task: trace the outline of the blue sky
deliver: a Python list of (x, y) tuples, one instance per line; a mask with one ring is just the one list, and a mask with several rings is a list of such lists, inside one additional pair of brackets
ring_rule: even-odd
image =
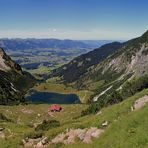
[(129, 39), (140, 35), (148, 29), (148, 0), (0, 0), (0, 37), (8, 37), (12, 38), (19, 37), (24, 38), (28, 37), (43, 38), (58, 38), (65, 39), (63, 38), (76, 39)]

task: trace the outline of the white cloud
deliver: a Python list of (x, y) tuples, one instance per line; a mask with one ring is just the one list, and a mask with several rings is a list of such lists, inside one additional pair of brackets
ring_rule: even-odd
[(120, 31), (102, 30), (96, 29), (92, 29), (88, 31), (73, 30), (59, 29), (55, 29), (49, 28), (51, 29), (43, 30), (5, 30), (7, 31), (2, 30), (2, 32), (0, 29), (0, 38), (35, 38), (51, 38), (68, 39), (113, 39), (117, 40), (124, 39), (128, 39), (136, 37), (140, 35), (141, 33), (128, 32)]

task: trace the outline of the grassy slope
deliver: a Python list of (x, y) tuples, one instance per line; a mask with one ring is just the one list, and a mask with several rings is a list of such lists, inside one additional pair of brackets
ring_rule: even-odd
[[(79, 117), (82, 110), (88, 106), (83, 104), (77, 105), (61, 105), (65, 109), (60, 113), (53, 113), (53, 117), (48, 115), (47, 112), (49, 105), (44, 104), (38, 105), (16, 106), (0, 106), (0, 112), (2, 112), (9, 118), (13, 119), (14, 123), (0, 122), (0, 127), (5, 127), (5, 131), (6, 135), (10, 136), (11, 135), (8, 129), (10, 129), (12, 133), (12, 137), (9, 137), (8, 140), (4, 140), (0, 139), (1, 147), (3, 148), (12, 146), (17, 148), (19, 144), (24, 135), (35, 130), (28, 125), (32, 123), (36, 123), (40, 122), (44, 119), (55, 119), (60, 121), (61, 127), (53, 128), (47, 131), (44, 131), (44, 135), (50, 138), (55, 136), (57, 134), (64, 131), (68, 128), (84, 128), (96, 126), (94, 127), (100, 127), (103, 122), (107, 120), (109, 122), (109, 126), (106, 129), (104, 134), (98, 139), (93, 139), (93, 144), (86, 144), (79, 142), (79, 141), (72, 145), (66, 145), (68, 146), (61, 145), (64, 147), (73, 147), (71, 148), (80, 147), (87, 147), (91, 148), (92, 147), (96, 147), (99, 145), (100, 148), (107, 148), (105, 147), (113, 148), (124, 147), (122, 148), (128, 147), (133, 148), (148, 147), (148, 133), (146, 132), (148, 128), (148, 117), (147, 115), (148, 107), (147, 105), (141, 109), (135, 112), (130, 112), (130, 109), (134, 101), (143, 96), (147, 94), (148, 96), (148, 89), (147, 89), (131, 97), (120, 103), (102, 109), (102, 114), (98, 115), (90, 115), (82, 117)], [(24, 107), (27, 110), (32, 110), (33, 112), (29, 114), (21, 112)], [(18, 119), (21, 125), (15, 124)], [(39, 114), (42, 116), (38, 117), (38, 115)]]
[[(63, 110), (59, 113), (52, 113), (52, 115), (51, 117), (48, 113), (48, 109), (50, 105), (46, 104), (42, 104), (36, 105), (31, 104), (29, 105), (24, 105), (26, 106), (21, 105), (17, 106), (0, 106), (0, 113), (3, 113), (8, 118), (13, 120), (13, 122), (6, 122), (0, 121), (0, 127), (5, 127), (5, 133), (8, 138), (4, 140), (2, 139), (0, 139), (1, 148), (12, 147), (16, 148), (20, 147), (20, 144), (25, 135), (26, 135), (29, 133), (34, 132), (34, 128), (33, 128), (29, 125), (33, 125), (35, 123), (40, 123), (45, 119), (53, 120), (54, 119), (60, 121), (61, 127), (65, 124), (73, 122), (74, 118), (80, 116), (81, 111), (87, 107), (87, 105), (78, 104), (72, 105), (62, 105)], [(52, 133), (52, 129), (48, 131), (47, 130), (47, 135), (45, 130), (45, 134), (48, 136), (50, 132), (50, 134), (54, 134), (54, 130)], [(28, 111), (31, 111), (31, 113), (24, 113), (22, 110), (24, 109)], [(40, 114), (40, 116), (37, 115)], [(75, 109), (78, 108), (80, 109)]]
[[(30, 105), (26, 105), (10, 106), (0, 106), (0, 113), (4, 113), (4, 115), (8, 117), (14, 121), (14, 122), (18, 121), (20, 125), (28, 125), (32, 123), (38, 123), (44, 120), (45, 119), (54, 119), (60, 121), (61, 124), (63, 124), (67, 122), (70, 122), (74, 118), (78, 116), (80, 116), (81, 111), (89, 105), (76, 104), (74, 105), (61, 105), (63, 109), (61, 112), (55, 113), (51, 113), (51, 115), (48, 114), (48, 110), (50, 106), (49, 104), (28, 104)], [(79, 110), (76, 110), (76, 108), (79, 108)], [(40, 114), (39, 116), (37, 115)]]
[(125, 117), (123, 117), (109, 127), (106, 132), (99, 140), (95, 140), (93, 145), (95, 146), (98, 145), (101, 147), (105, 147), (116, 148), (120, 147), (121, 148), (144, 148), (148, 147), (148, 131), (147, 133), (148, 125), (148, 118), (147, 114), (148, 110), (148, 106), (145, 106), (140, 110), (136, 112), (134, 112)]
[(109, 121), (109, 125), (104, 134), (98, 139), (94, 139), (92, 143), (93, 144), (86, 145), (88, 144), (81, 143), (79, 142), (72, 145), (64, 146), (63, 147), (75, 148), (76, 147), (86, 147), (93, 148), (95, 147), (104, 148), (144, 148), (148, 147), (148, 131), (147, 133), (148, 125), (148, 118), (147, 114), (148, 110), (148, 105), (145, 106), (141, 109), (135, 112), (130, 112), (130, 108), (134, 101), (143, 96), (147, 94), (148, 96), (148, 89), (147, 89), (124, 101), (119, 104), (114, 105), (103, 109), (101, 115), (94, 115), (85, 117), (81, 119), (83, 125), (92, 126), (96, 126), (100, 127), (101, 123), (106, 120)]

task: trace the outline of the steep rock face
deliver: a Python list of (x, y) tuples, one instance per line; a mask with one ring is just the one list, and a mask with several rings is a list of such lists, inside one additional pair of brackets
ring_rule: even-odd
[(4, 51), (1, 47), (0, 50), (0, 70), (5, 71), (13, 70), (18, 72), (21, 73), (22, 73), (21, 67), (16, 63), (12, 60), (11, 59)]
[(11, 59), (4, 51), (1, 47), (0, 50), (0, 104), (14, 104), (25, 101), (23, 95), (25, 91), (35, 83), (35, 80), (30, 74), (23, 72), (20, 66), (12, 60)]
[[(140, 37), (127, 42), (117, 53), (112, 56), (108, 57), (104, 62), (103, 64), (105, 65), (103, 70), (102, 73), (104, 73), (109, 70), (116, 72), (118, 72), (118, 73), (124, 70), (125, 70), (124, 75), (126, 74), (133, 73), (133, 75), (137, 76), (140, 75), (148, 74), (148, 34), (147, 32)], [(100, 66), (99, 64), (98, 67)]]

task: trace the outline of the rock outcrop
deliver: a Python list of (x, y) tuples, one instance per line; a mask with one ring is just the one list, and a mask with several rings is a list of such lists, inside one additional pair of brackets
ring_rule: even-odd
[(22, 71), (21, 67), (8, 56), (2, 48), (0, 48), (0, 104), (17, 104), (21, 102), (24, 102), (24, 98), (23, 96), (26, 90), (33, 86), (34, 85), (36, 80), (28, 73)]
[(78, 129), (69, 129), (69, 130), (67, 129), (65, 133), (61, 133), (59, 134), (51, 140), (49, 141), (47, 137), (45, 137), (34, 139), (27, 138), (22, 140), (24, 147), (33, 147), (40, 148), (52, 145), (52, 144), (56, 144), (61, 143), (68, 145), (66, 144), (71, 144), (75, 142), (75, 140), (79, 139), (81, 141), (85, 143), (91, 143), (92, 138), (98, 138), (104, 131), (103, 129), (99, 129), (96, 127), (90, 127), (92, 128)]

